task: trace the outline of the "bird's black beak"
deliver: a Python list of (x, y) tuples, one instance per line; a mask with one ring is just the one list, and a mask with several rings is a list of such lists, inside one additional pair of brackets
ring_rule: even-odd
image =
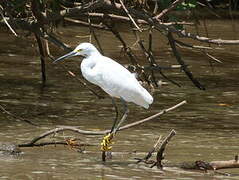
[(67, 58), (72, 57), (76, 55), (76, 52), (75, 51), (71, 51), (71, 52), (64, 55), (60, 57), (54, 61), (52, 62), (55, 63), (59, 61), (63, 60)]

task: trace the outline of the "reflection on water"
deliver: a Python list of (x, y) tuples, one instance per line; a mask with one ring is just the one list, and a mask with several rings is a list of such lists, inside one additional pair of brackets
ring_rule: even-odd
[[(192, 53), (182, 50), (183, 55), (195, 75), (206, 87), (207, 91), (201, 91), (195, 88), (182, 72), (177, 70), (164, 72), (183, 86), (179, 89), (172, 84), (164, 85), (154, 93), (155, 102), (149, 110), (145, 110), (132, 104), (129, 105), (130, 111), (128, 122), (132, 122), (148, 116), (173, 105), (183, 100), (187, 100), (188, 104), (153, 121), (132, 129), (121, 132), (117, 137), (113, 152), (113, 159), (105, 164), (101, 164), (101, 155), (99, 149), (100, 136), (78, 137), (85, 142), (95, 145), (87, 148), (85, 153), (79, 153), (67, 147), (62, 146), (38, 148), (25, 148), (23, 156), (11, 157), (0, 156), (0, 179), (83, 179), (126, 179), (130, 178), (155, 179), (160, 178), (171, 179), (179, 178), (198, 179), (211, 179), (211, 175), (204, 175), (199, 172), (190, 172), (172, 168), (166, 168), (164, 172), (148, 168), (144, 165), (135, 165), (134, 157), (142, 157), (153, 145), (159, 135), (165, 136), (172, 129), (176, 130), (177, 134), (172, 140), (166, 150), (166, 160), (170, 163), (177, 163), (185, 161), (206, 160), (227, 160), (232, 159), (239, 149), (238, 142), (239, 115), (238, 82), (238, 60), (239, 54), (235, 47), (231, 46), (221, 50), (217, 50), (217, 56), (224, 64), (216, 64), (211, 68), (207, 58), (197, 53)], [(0, 130), (1, 141), (21, 143), (28, 141), (32, 138), (58, 125), (65, 125), (78, 126), (84, 129), (101, 130), (110, 128), (114, 114), (110, 98), (99, 100), (72, 78), (58, 65), (47, 62), (47, 72), (48, 80), (45, 89), (41, 88), (39, 59), (36, 52), (27, 42), (16, 39), (6, 33), (1, 33), (0, 64), (0, 103), (8, 111), (19, 116), (30, 120), (40, 126), (34, 127), (5, 114), (1, 113), (0, 119), (1, 123)], [(103, 35), (99, 34), (106, 55), (116, 58), (122, 63), (128, 63), (126, 58), (119, 54), (119, 46), (118, 41), (114, 40), (109, 32)], [(154, 39), (156, 56), (161, 64), (176, 64), (175, 60), (171, 55), (165, 41), (158, 35)], [(87, 29), (70, 28), (72, 29), (62, 29), (66, 42), (74, 46), (80, 41), (85, 41), (88, 39), (74, 39), (76, 35), (86, 34)], [(64, 64), (76, 74), (80, 74), (79, 61), (68, 61)], [(226, 24), (223, 33), (225, 38), (230, 37), (230, 24)], [(215, 26), (211, 33), (221, 35), (221, 29), (217, 28), (218, 22), (212, 22)], [(124, 32), (124, 36), (130, 44), (134, 44), (134, 37)], [(72, 135), (76, 137), (78, 134), (60, 133), (56, 137), (63, 139)], [(53, 47), (53, 53), (59, 55), (65, 53)], [(214, 179), (226, 179), (221, 176), (215, 176)], [(235, 169), (229, 172), (237, 172)]]

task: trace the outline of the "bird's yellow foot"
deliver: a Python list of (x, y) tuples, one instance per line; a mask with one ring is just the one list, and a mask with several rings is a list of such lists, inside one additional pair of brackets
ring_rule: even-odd
[(102, 141), (101, 144), (101, 150), (104, 151), (110, 151), (112, 148), (113, 147), (109, 145), (114, 143), (113, 142), (112, 140), (113, 138), (113, 134), (111, 133), (107, 134), (109, 135), (104, 136)]

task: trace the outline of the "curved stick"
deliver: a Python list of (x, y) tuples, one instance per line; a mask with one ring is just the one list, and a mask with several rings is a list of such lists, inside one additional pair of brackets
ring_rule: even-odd
[[(35, 143), (40, 140), (52, 134), (57, 133), (63, 131), (73, 131), (73, 132), (85, 135), (103, 135), (110, 132), (112, 130), (96, 131), (91, 131), (78, 129), (77, 127), (67, 126), (61, 126), (54, 129), (48, 131), (32, 139), (30, 142), (17, 145), (20, 147), (29, 147), (34, 146)], [(144, 119), (128, 124), (119, 128), (118, 131), (124, 130), (129, 128), (134, 127), (146, 122), (154, 119), (162, 115), (179, 107), (187, 103), (186, 102), (185, 100), (167, 109), (165, 109), (156, 114), (153, 115)]]

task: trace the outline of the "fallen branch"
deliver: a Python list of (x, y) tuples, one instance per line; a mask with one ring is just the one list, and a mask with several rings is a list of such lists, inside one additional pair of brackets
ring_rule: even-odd
[(164, 158), (164, 154), (163, 156), (164, 152), (164, 151), (166, 147), (166, 146), (169, 142), (172, 137), (176, 135), (176, 131), (174, 130), (172, 130), (169, 134), (163, 141), (161, 144), (161, 145), (157, 153), (156, 160), (157, 160), (151, 167), (151, 168), (155, 166), (158, 166), (156, 167), (161, 169), (163, 168), (162, 161)]
[[(108, 133), (110, 133), (111, 130), (99, 131), (91, 131), (78, 129), (77, 127), (67, 126), (61, 126), (54, 129), (48, 131), (34, 138), (29, 142), (27, 143), (21, 144), (21, 146), (28, 147), (36, 146), (34, 145), (40, 140), (48, 136), (59, 132), (66, 131), (71, 131), (79, 134), (88, 135), (104, 135)], [(139, 121), (137, 121), (133, 123), (128, 124), (119, 128), (118, 131), (120, 131), (134, 127), (154, 119), (162, 115), (179, 107), (187, 103), (185, 102), (187, 101), (183, 101), (167, 109), (160, 111), (160, 112), (149, 117)]]
[(185, 162), (178, 166), (181, 167), (179, 168), (194, 170), (201, 170), (207, 172), (205, 171), (212, 170), (216, 171), (214, 170), (224, 169), (235, 168), (239, 168), (238, 154), (237, 156), (236, 154), (235, 159), (231, 160), (223, 161), (214, 161), (208, 162), (200, 160), (198, 160), (194, 162)]
[(138, 160), (136, 163), (139, 164), (137, 163), (143, 162), (147, 164), (150, 163), (148, 164), (152, 164), (152, 162), (149, 162), (149, 159), (153, 154), (156, 150), (156, 149), (158, 146), (160, 142), (161, 138), (161, 135), (156, 142), (153, 147), (147, 154), (144, 158), (134, 158)]
[(156, 161), (153, 160), (149, 160), (152, 155), (156, 150), (160, 142), (161, 137), (159, 137), (157, 141), (153, 147), (144, 158), (140, 159), (142, 158), (134, 158), (138, 160), (137, 163), (142, 162), (146, 163), (147, 164), (153, 164), (149, 167), (152, 168), (155, 166), (158, 166), (156, 167), (161, 169), (163, 168), (162, 161), (164, 158), (163, 154), (167, 144), (168, 144), (171, 138), (175, 135), (176, 135), (176, 134), (175, 130), (172, 130), (169, 134), (162, 142), (157, 152)]
[(58, 145), (63, 145), (67, 146), (68, 145), (73, 148), (79, 149), (80, 147), (91, 146), (93, 145), (85, 143), (80, 143), (72, 145), (70, 144), (66, 141), (54, 141), (52, 142), (46, 142), (36, 143), (32, 145), (33, 144), (19, 144), (18, 147), (40, 147), (50, 145), (55, 145), (53, 146)]
[(214, 170), (224, 169), (233, 168), (239, 168), (239, 166), (238, 155), (236, 155), (234, 160), (222, 161), (213, 161), (209, 163), (213, 169)]

